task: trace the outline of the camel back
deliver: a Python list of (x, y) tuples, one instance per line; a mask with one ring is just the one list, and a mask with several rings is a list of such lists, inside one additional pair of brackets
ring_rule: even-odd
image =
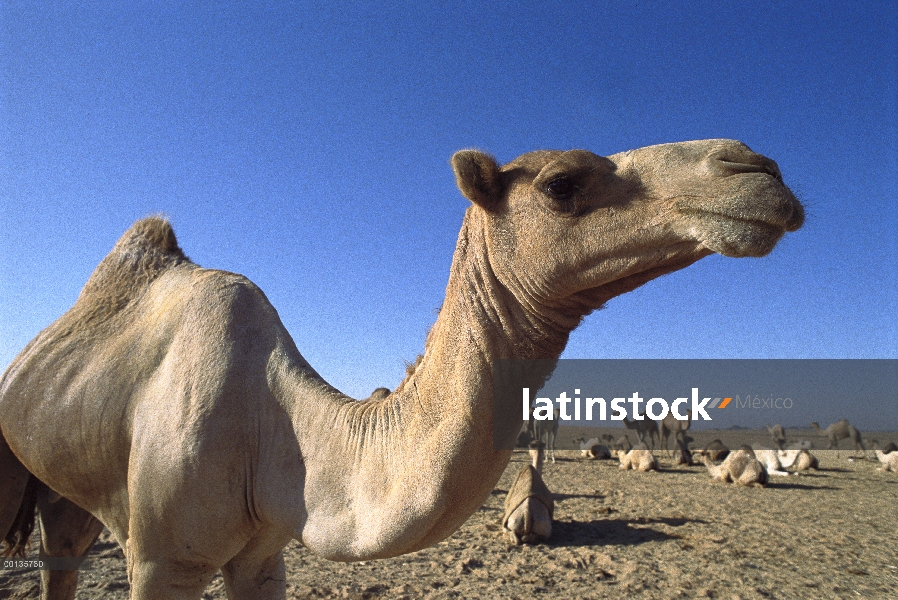
[(502, 524), (505, 526), (512, 512), (529, 497), (535, 498), (547, 507), (551, 518), (554, 513), (554, 497), (543, 481), (540, 475), (532, 465), (528, 465), (520, 471), (512, 485), (505, 501)]

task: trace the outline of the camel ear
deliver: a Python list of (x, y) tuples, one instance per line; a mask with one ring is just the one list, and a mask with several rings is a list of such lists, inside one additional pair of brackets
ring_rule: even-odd
[(487, 210), (492, 210), (499, 202), (502, 190), (499, 167), (496, 161), (492, 156), (477, 150), (461, 150), (452, 157), (451, 162), (456, 178), (456, 182), (462, 194), (474, 203)]

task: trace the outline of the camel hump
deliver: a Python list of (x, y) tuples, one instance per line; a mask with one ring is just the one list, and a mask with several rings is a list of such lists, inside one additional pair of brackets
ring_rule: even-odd
[(179, 246), (171, 225), (164, 217), (154, 216), (139, 220), (124, 233), (110, 252), (97, 267), (83, 289), (77, 303), (90, 314), (101, 315), (116, 311), (140, 295), (160, 275), (170, 268), (189, 261)]
[(113, 252), (121, 248), (132, 249), (144, 248), (148, 250), (152, 249), (163, 254), (174, 254), (183, 257), (183, 253), (178, 245), (174, 231), (168, 220), (160, 216), (153, 216), (139, 220), (126, 231), (118, 241)]

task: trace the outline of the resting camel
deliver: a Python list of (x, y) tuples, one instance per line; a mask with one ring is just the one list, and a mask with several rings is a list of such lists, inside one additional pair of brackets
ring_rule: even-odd
[(663, 453), (668, 453), (668, 441), (671, 434), (674, 434), (674, 445), (677, 446), (678, 439), (685, 435), (691, 425), (692, 411), (687, 411), (687, 420), (679, 420), (670, 412), (660, 421), (660, 438), (663, 444), (662, 449)]
[(779, 424), (772, 426), (767, 425), (766, 427), (772, 438), (774, 443), (778, 450), (783, 450), (786, 439), (785, 432), (784, 428)]
[[(658, 426), (657, 422), (647, 417), (643, 414), (643, 420), (635, 419), (631, 421), (624, 416), (623, 423), (626, 428), (635, 431), (639, 442), (647, 445), (652, 450), (654, 450), (656, 440), (659, 436)], [(647, 437), (650, 439), (647, 443), (645, 439)]]
[(581, 451), (581, 457), (604, 460), (612, 458), (612, 454), (610, 450), (607, 446), (600, 444), (599, 438), (594, 437), (587, 440), (581, 437), (573, 439), (573, 442), (578, 443)]
[(730, 453), (720, 465), (714, 465), (707, 454), (702, 453), (701, 457), (713, 479), (724, 482), (732, 482), (742, 485), (764, 486), (767, 482), (768, 474), (761, 462), (754, 458), (750, 452), (740, 449)]
[(779, 450), (778, 454), (781, 464), (784, 469), (792, 468), (796, 472), (808, 470), (817, 470), (819, 467), (819, 460), (807, 450), (803, 449), (787, 449), (785, 450)]
[(615, 452), (621, 450), (625, 452), (629, 452), (632, 448), (632, 444), (631, 444), (627, 435), (623, 435), (613, 444), (613, 449)]
[(672, 456), (673, 464), (680, 465), (690, 466), (693, 464), (692, 453), (689, 448), (689, 444), (695, 440), (691, 437), (684, 434), (682, 438), (676, 440), (677, 448), (673, 451)]
[(709, 443), (706, 446), (699, 454), (703, 456), (707, 456), (711, 461), (721, 461), (726, 459), (730, 452), (729, 448), (722, 443), (718, 438)]
[(645, 472), (651, 470), (658, 471), (658, 464), (657, 460), (649, 449), (645, 448), (645, 444), (641, 444), (627, 452), (618, 449), (617, 453), (620, 463), (620, 469), (625, 470), (631, 469)]
[(591, 449), (595, 446), (599, 446), (599, 440), (597, 437), (593, 437), (588, 440), (582, 437), (571, 440), (579, 446), (581, 453), (581, 457), (591, 457)]
[(886, 471), (890, 471), (898, 473), (898, 452), (892, 452), (886, 453), (881, 450), (876, 450), (875, 453), (882, 465), (878, 470)]
[(530, 443), (530, 453), (532, 464), (524, 467), (516, 477), (506, 497), (502, 525), (506, 530), (509, 540), (516, 545), (523, 543), (533, 544), (551, 537), (554, 508), (554, 497), (545, 484), (541, 476), (544, 457), (545, 444), (540, 441)]
[(777, 450), (755, 446), (751, 446), (752, 452), (755, 459), (759, 461), (765, 468), (768, 475), (785, 476), (792, 474), (785, 470), (785, 466), (781, 462)]
[[(540, 359), (553, 365), (582, 318), (617, 296), (714, 253), (732, 257), (766, 256), (785, 233), (801, 227), (804, 209), (783, 183), (776, 163), (731, 140), (708, 140), (653, 146), (603, 158), (585, 150), (532, 152), (500, 167), (493, 158), (477, 150), (460, 150), (451, 160), (459, 188), (471, 202), (462, 223), (442, 307), (426, 341), (422, 358), (388, 397), (361, 403), (332, 388), (303, 358), (263, 292), (241, 275), (199, 267), (184, 255), (168, 222), (155, 217), (133, 224), (94, 271), (73, 307), (26, 346), (0, 378), (0, 526), (10, 554), (23, 553), (36, 505), (40, 507), (43, 552), (52, 557), (86, 554), (105, 523), (126, 552), (131, 599), (196, 599), (220, 569), (230, 599), (285, 598), (286, 576), (281, 550), (293, 538), (326, 560), (351, 561), (390, 557), (429, 547), (453, 533), (487, 499), (509, 461), (520, 424), (520, 396), (493, 399), (495, 369), (500, 359)], [(77, 571), (45, 571), (44, 594), (51, 598), (72, 598), (77, 584)], [(521, 386), (538, 390), (552, 369), (523, 376)]]
[(867, 457), (865, 447), (862, 441), (860, 432), (845, 419), (842, 419), (830, 425), (825, 429), (821, 429), (816, 421), (811, 423), (811, 427), (818, 432), (827, 436), (829, 440), (829, 444), (828, 449), (836, 449), (838, 458), (838, 449), (840, 440), (845, 439), (850, 439), (853, 443), (856, 452), (859, 448), (862, 452), (865, 459)]

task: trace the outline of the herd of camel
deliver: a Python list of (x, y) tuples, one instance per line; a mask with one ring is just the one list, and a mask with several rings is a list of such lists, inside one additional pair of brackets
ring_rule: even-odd
[[(499, 361), (530, 359), (553, 366), (582, 319), (618, 296), (715, 253), (732, 258), (767, 256), (785, 234), (803, 226), (805, 209), (784, 182), (777, 163), (734, 140), (714, 139), (651, 146), (603, 157), (585, 150), (529, 152), (504, 165), (480, 150), (461, 150), (450, 161), (459, 190), (468, 200), (449, 273), (445, 297), (420, 358), (395, 391), (361, 402), (329, 385), (304, 358), (264, 292), (242, 275), (198, 266), (181, 250), (170, 222), (160, 217), (143, 218), (128, 229), (91, 275), (73, 306), (26, 345), (0, 378), (0, 533), (5, 554), (22, 555), (37, 521), (41, 556), (77, 559), (86, 556), (105, 525), (125, 552), (131, 600), (198, 599), (219, 571), (230, 600), (283, 600), (287, 581), (282, 550), (292, 538), (323, 559), (357, 561), (396, 556), (432, 546), (455, 532), (487, 500), (509, 463), (520, 424), (516, 404), (506, 406), (493, 395)], [(41, 571), (44, 599), (74, 599), (78, 570)], [(510, 511), (507, 521), (517, 530), (531, 521), (546, 491), (536, 490)], [(552, 371), (528, 373), (521, 385), (537, 390)], [(532, 471), (519, 479), (530, 488), (539, 488)], [(351, 220), (351, 202), (335, 207)], [(728, 456), (727, 478), (738, 468)]]
[[(803, 471), (819, 469), (819, 459), (810, 452), (813, 444), (806, 440), (788, 444), (783, 425), (766, 426), (775, 448), (758, 445), (743, 445), (732, 451), (716, 438), (702, 449), (693, 451), (688, 446), (695, 440), (686, 434), (691, 424), (691, 413), (686, 420), (676, 420), (670, 415), (659, 422), (649, 419), (628, 421), (624, 419), (625, 428), (636, 431), (638, 442), (634, 447), (626, 435), (615, 439), (613, 435), (603, 433), (602, 438), (574, 439), (579, 444), (582, 459), (618, 459), (622, 470), (659, 471), (659, 463), (654, 453), (656, 438), (663, 441), (660, 445), (661, 452), (670, 456), (674, 465), (693, 465), (696, 457), (706, 466), (712, 479), (747, 486), (765, 486), (770, 475), (781, 476), (797, 475)], [(510, 541), (515, 544), (541, 542), (551, 537), (554, 498), (541, 476), (547, 451), (555, 463), (554, 450), (558, 429), (557, 413), (554, 420), (539, 421), (531, 419), (519, 434), (516, 445), (529, 447), (531, 463), (520, 470), (506, 497), (502, 525)], [(811, 424), (812, 429), (827, 436), (829, 450), (838, 449), (840, 440), (848, 439), (853, 442), (855, 451), (867, 452), (858, 430), (844, 418), (822, 430), (816, 422)], [(879, 470), (898, 472), (898, 445), (889, 443), (874, 452), (882, 465)], [(673, 433), (676, 447), (672, 452), (668, 452), (668, 439)]]

